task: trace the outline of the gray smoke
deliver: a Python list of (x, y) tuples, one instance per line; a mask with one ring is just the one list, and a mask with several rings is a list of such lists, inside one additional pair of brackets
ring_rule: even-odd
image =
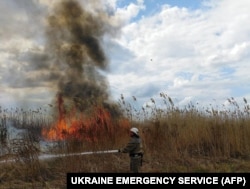
[(53, 82), (56, 86), (59, 94), (62, 98), (67, 100), (67, 102), (72, 103), (80, 110), (85, 110), (94, 104), (108, 100), (109, 96), (109, 87), (106, 78), (101, 74), (100, 70), (106, 70), (108, 66), (108, 61), (102, 46), (101, 44), (102, 38), (108, 31), (107, 23), (104, 23), (102, 16), (104, 12), (97, 14), (93, 14), (80, 5), (76, 0), (64, 0), (55, 5), (51, 15), (48, 16), (46, 33), (47, 37), (47, 50), (51, 59), (51, 62), (49, 66), (51, 76)]

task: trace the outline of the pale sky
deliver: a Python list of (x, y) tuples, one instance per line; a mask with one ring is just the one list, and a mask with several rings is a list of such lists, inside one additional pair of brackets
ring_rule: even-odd
[[(171, 97), (177, 107), (191, 103), (205, 107), (211, 105), (216, 106), (227, 105), (227, 99), (233, 97), (239, 104), (243, 103), (243, 97), (250, 102), (250, 76), (249, 72), (250, 68), (250, 25), (249, 0), (146, 0), (93, 0), (77, 0), (80, 4), (94, 14), (107, 13), (101, 18), (113, 28), (113, 32), (104, 35), (102, 41), (103, 49), (108, 59), (108, 69), (103, 72), (109, 84), (110, 96), (117, 102), (122, 93), (129, 102), (133, 96), (137, 97), (137, 106), (143, 106), (150, 102), (151, 97), (161, 104), (160, 93), (164, 93)], [(7, 107), (25, 106), (30, 107), (36, 107), (45, 106), (51, 102), (57, 91), (50, 82), (48, 70), (39, 69), (50, 62), (50, 57), (46, 55), (44, 51), (47, 40), (45, 34), (46, 18), (52, 9), (55, 1), (43, 0), (0, 0), (0, 106)]]

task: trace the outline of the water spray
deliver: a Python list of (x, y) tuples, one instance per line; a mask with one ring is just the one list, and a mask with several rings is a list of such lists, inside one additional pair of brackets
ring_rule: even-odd
[[(60, 154), (42, 154), (38, 156), (39, 161), (40, 160), (44, 160), (56, 158), (62, 158), (72, 156), (80, 156), (84, 155), (99, 154), (117, 153), (120, 151), (116, 150), (106, 150), (104, 151), (94, 151), (82, 152), (76, 153)], [(8, 159), (2, 160), (0, 162), (1, 163), (15, 162), (17, 160), (13, 158), (12, 159)]]
[(39, 156), (39, 159), (42, 160), (56, 158), (58, 158), (72, 156), (90, 155), (91, 154), (101, 154), (114, 153), (118, 153), (118, 150), (107, 150), (103, 151), (95, 151), (83, 152), (77, 153), (61, 154), (43, 154)]

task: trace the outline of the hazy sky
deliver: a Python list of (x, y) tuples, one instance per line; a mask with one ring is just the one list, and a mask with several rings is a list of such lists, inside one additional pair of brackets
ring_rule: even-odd
[[(250, 102), (250, 76), (249, 72), (250, 68), (250, 15), (249, 11), (250, 5), (249, 0), (145, 0), (104, 0), (100, 1), (94, 0), (78, 0), (82, 7), (95, 14), (102, 14), (102, 22), (113, 28), (102, 37), (101, 42), (108, 61), (108, 69), (100, 72), (107, 78), (111, 98), (117, 101), (122, 93), (129, 102), (135, 96), (139, 106), (148, 104), (151, 98), (161, 102), (160, 92), (172, 98), (176, 106), (186, 105), (190, 103), (198, 104), (203, 107), (211, 104), (218, 106), (227, 105), (227, 99), (232, 97), (239, 103), (243, 103), (243, 97)], [(47, 25), (46, 18), (51, 12), (56, 1), (42, 0), (0, 0), (0, 106), (6, 107), (13, 106), (32, 106), (36, 107), (45, 106), (50, 103), (57, 92), (56, 88), (51, 81), (52, 76), (49, 65), (51, 60), (51, 55), (46, 54), (48, 47), (48, 39), (45, 32)]]

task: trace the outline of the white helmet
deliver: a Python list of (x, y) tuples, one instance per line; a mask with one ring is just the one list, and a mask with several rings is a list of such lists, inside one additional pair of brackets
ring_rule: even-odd
[(134, 127), (130, 129), (130, 131), (137, 135), (139, 135), (139, 130), (136, 128)]

